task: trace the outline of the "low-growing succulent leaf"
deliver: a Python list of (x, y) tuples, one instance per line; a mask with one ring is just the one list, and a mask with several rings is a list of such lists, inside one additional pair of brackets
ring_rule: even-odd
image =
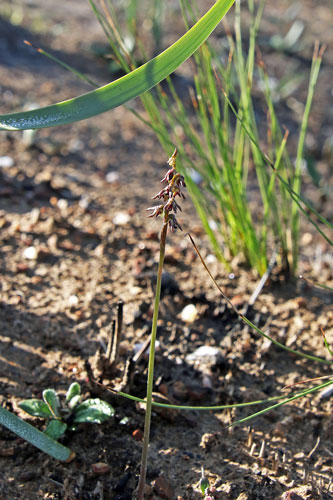
[(80, 396), (81, 392), (81, 390), (80, 385), (76, 382), (75, 382), (71, 384), (67, 392), (66, 397), (66, 403), (68, 403), (70, 407), (74, 407), (70, 403), (73, 398), (77, 398), (77, 396)]
[(65, 432), (67, 428), (67, 424), (59, 420), (52, 419), (54, 420), (49, 421), (45, 430), (44, 433), (54, 440), (58, 440)]
[(79, 403), (81, 399), (82, 396), (80, 395), (76, 395), (68, 402), (68, 406), (70, 409), (74, 409)]
[(206, 490), (210, 487), (209, 482), (207, 478), (203, 475), (202, 476), (200, 480), (200, 488), (203, 495), (205, 495)]
[(27, 413), (31, 415), (32, 416), (44, 418), (48, 419), (52, 417), (53, 416), (47, 404), (43, 401), (39, 399), (30, 399), (28, 400), (23, 400), (23, 401), (19, 403), (19, 407)]
[(60, 404), (59, 399), (55, 390), (53, 389), (47, 389), (43, 391), (42, 395), (45, 402), (48, 406), (52, 414), (56, 417), (60, 417)]
[(74, 422), (77, 423), (89, 422), (92, 423), (101, 423), (105, 421), (114, 416), (114, 409), (111, 405), (106, 402), (97, 398), (95, 399), (89, 399), (85, 401), (76, 407), (74, 411)]
[(122, 418), (119, 422), (120, 425), (124, 425), (125, 426), (129, 424), (130, 422), (130, 418), (126, 416)]

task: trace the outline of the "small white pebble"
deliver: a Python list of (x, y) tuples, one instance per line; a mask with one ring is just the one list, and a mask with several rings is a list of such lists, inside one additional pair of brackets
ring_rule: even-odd
[(310, 245), (313, 240), (313, 235), (311, 233), (307, 232), (306, 232), (302, 235), (301, 240), (301, 244), (305, 246), (306, 246)]
[(57, 208), (58, 206), (59, 210), (63, 211), (67, 210), (68, 206), (68, 201), (64, 199), (59, 199), (57, 203)]
[(332, 396), (333, 394), (333, 384), (331, 385), (330, 385), (320, 392), (320, 399), (326, 399)]
[(295, 326), (299, 329), (303, 329), (304, 327), (304, 323), (303, 319), (299, 316), (295, 316), (294, 318), (294, 322)]
[(81, 151), (84, 147), (84, 142), (78, 139), (74, 139), (69, 142), (69, 148), (70, 152), (74, 153), (75, 152)]
[(40, 214), (40, 212), (39, 208), (36, 207), (32, 209), (30, 214), (31, 224), (36, 224), (38, 222)]
[(212, 363), (212, 364), (216, 363), (219, 358), (221, 358), (221, 353), (219, 349), (213, 346), (206, 345), (202, 345), (192, 353), (187, 355), (185, 359), (187, 360), (185, 361), (197, 361), (201, 362)]
[(117, 182), (119, 178), (119, 174), (117, 173), (118, 172), (112, 171), (108, 173), (105, 178), (107, 182), (111, 184)]
[(116, 225), (123, 225), (127, 224), (130, 220), (130, 218), (131, 218), (129, 214), (125, 212), (119, 212), (113, 217), (112, 222)]
[(13, 166), (14, 164), (14, 159), (8, 156), (3, 156), (1, 157), (0, 158), (0, 168), (8, 168)]
[(194, 322), (197, 318), (198, 316), (198, 312), (196, 306), (193, 304), (188, 304), (190, 305), (185, 306), (180, 315), (182, 321), (187, 322), (185, 323), (190, 323)]
[(24, 258), (28, 259), (29, 260), (37, 260), (38, 256), (38, 251), (36, 247), (32, 246), (30, 246), (25, 249), (23, 253)]
[(81, 198), (79, 202), (79, 206), (84, 210), (87, 210), (89, 206), (90, 202), (90, 200), (89, 196), (84, 194)]
[(205, 258), (207, 264), (212, 264), (218, 261), (217, 260), (217, 259), (215, 255), (211, 254), (209, 254), (208, 256), (207, 254), (206, 260)]
[(77, 295), (71, 295), (68, 300), (68, 304), (70, 307), (77, 306), (79, 303), (79, 297), (78, 299)]
[(216, 220), (210, 219), (209, 218), (208, 223), (210, 228), (214, 231), (216, 231), (218, 228), (217, 223), (214, 221)]

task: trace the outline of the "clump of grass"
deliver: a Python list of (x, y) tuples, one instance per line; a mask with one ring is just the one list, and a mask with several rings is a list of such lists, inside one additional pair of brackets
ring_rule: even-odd
[[(241, 255), (246, 264), (262, 275), (267, 268), (269, 256), (273, 249), (278, 249), (282, 268), (289, 274), (296, 275), (298, 265), (300, 210), (307, 216), (308, 204), (301, 199), (301, 169), (304, 153), (304, 145), (310, 110), (324, 49), (316, 46), (310, 74), (308, 95), (300, 130), (295, 163), (292, 162), (286, 148), (288, 131), (283, 133), (276, 114), (268, 76), (261, 58), (256, 63), (256, 40), (264, 8), (264, 0), (255, 8), (252, 0), (248, 0), (249, 33), (247, 54), (243, 50), (244, 43), (241, 25), (241, 0), (236, 0), (235, 38), (227, 31), (227, 49), (206, 43), (193, 55), (194, 87), (189, 89), (193, 109), (185, 106), (177, 91), (171, 78), (167, 79), (167, 92), (159, 85), (155, 93), (145, 93), (141, 98), (147, 116), (133, 112), (153, 130), (166, 152), (175, 144), (179, 153), (179, 167), (184, 176), (193, 202), (218, 258), (229, 268), (231, 259), (237, 255)], [(253, 97), (253, 93), (256, 71), (261, 79), (267, 111), (267, 143), (269, 157), (261, 152), (261, 132), (258, 127)], [(115, 21), (110, 22), (110, 11), (104, 3), (99, 11), (94, 0), (90, 0), (103, 27), (108, 33), (108, 38), (115, 57), (119, 57), (121, 35)], [(190, 0), (179, 0), (187, 30), (197, 16), (195, 2)], [(122, 50), (119, 60), (125, 70), (136, 65), (131, 53)], [(255, 202), (249, 198), (249, 191), (258, 191)], [(141, 41), (138, 46), (145, 56)]]
[[(167, 78), (167, 88), (157, 85), (154, 92), (146, 92), (140, 97), (145, 109), (145, 115), (130, 108), (135, 115), (153, 130), (167, 153), (175, 144), (178, 150), (178, 167), (184, 176), (192, 199), (217, 256), (229, 268), (233, 256), (240, 255), (245, 263), (261, 275), (266, 271), (270, 254), (277, 252), (282, 269), (289, 275), (296, 276), (299, 256), (300, 212), (332, 246), (332, 242), (316, 221), (332, 229), (331, 224), (311, 207), (301, 194), (301, 179), (305, 140), (311, 106), (325, 46), (315, 47), (310, 75), (308, 94), (299, 136), (295, 162), (291, 161), (287, 148), (288, 131), (283, 132), (277, 118), (268, 76), (261, 57), (256, 58), (256, 41), (265, 2), (261, 0), (256, 10), (252, 0), (248, 0), (249, 39), (244, 43), (241, 25), (241, 0), (236, 0), (235, 33), (233, 38), (228, 29), (221, 47), (206, 42), (193, 56), (194, 87), (189, 87), (191, 109), (180, 99), (171, 77)], [(88, 0), (105, 33), (112, 51), (112, 57), (127, 74), (137, 67), (135, 53), (141, 53), (141, 60), (147, 57), (137, 29), (137, 1), (130, 0), (126, 18), (127, 28), (123, 37), (112, 2), (101, 0), (98, 7), (96, 0)], [(253, 97), (256, 73), (258, 74), (267, 110), (267, 154), (262, 151), (262, 128), (258, 128)], [(179, 0), (187, 29), (196, 18), (195, 0)], [(156, 0), (151, 27), (160, 8), (160, 2)], [(126, 38), (128, 33), (136, 43), (129, 48)], [(153, 38), (158, 45), (161, 41), (158, 28)], [(130, 88), (124, 78), (121, 83), (124, 92)], [(223, 8), (228, 9), (234, 0), (226, 0)], [(90, 114), (102, 111), (96, 104)], [(112, 101), (112, 106), (120, 102), (117, 96)], [(246, 54), (243, 49), (244, 44), (248, 46)], [(83, 112), (81, 118), (89, 116)], [(45, 51), (37, 49), (49, 57)]]

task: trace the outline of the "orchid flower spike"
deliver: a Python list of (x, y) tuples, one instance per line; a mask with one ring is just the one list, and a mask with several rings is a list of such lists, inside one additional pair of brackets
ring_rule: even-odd
[(184, 176), (176, 171), (176, 163), (177, 149), (175, 149), (172, 155), (169, 159), (167, 163), (171, 167), (160, 182), (168, 184), (151, 199), (163, 200), (163, 204), (153, 207), (148, 208), (147, 211), (152, 211), (148, 217), (156, 217), (163, 215), (164, 219), (164, 223), (168, 225), (171, 231), (178, 229), (182, 230), (182, 229), (175, 216), (177, 210), (181, 211), (181, 208), (176, 201), (175, 197), (185, 198), (185, 197), (182, 191), (184, 187), (186, 187)]

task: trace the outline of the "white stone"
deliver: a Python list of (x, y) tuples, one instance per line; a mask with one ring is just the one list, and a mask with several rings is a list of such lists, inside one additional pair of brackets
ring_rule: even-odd
[(77, 295), (71, 295), (68, 300), (68, 303), (70, 307), (73, 307), (78, 305), (79, 303), (79, 299)]
[(118, 181), (119, 179), (119, 174), (117, 172), (113, 171), (112, 171), (108, 173), (107, 174), (105, 178), (108, 183), (112, 184)]
[(13, 166), (14, 164), (14, 159), (8, 156), (4, 156), (0, 157), (0, 168), (8, 168)]
[(128, 213), (124, 212), (119, 212), (113, 217), (112, 222), (116, 225), (125, 225), (129, 222), (131, 217), (130, 216)]
[(191, 323), (195, 321), (196, 320), (198, 316), (198, 312), (196, 307), (194, 304), (190, 304), (186, 306), (185, 307), (180, 314), (181, 320), (187, 323)]
[(28, 259), (29, 260), (37, 260), (38, 256), (38, 251), (36, 247), (32, 246), (30, 246), (25, 249), (23, 253), (24, 258)]
[(212, 264), (216, 262), (217, 262), (217, 260), (216, 256), (212, 254), (208, 254), (205, 260), (206, 260), (206, 264)]
[(58, 207), (60, 211), (64, 211), (67, 210), (68, 206), (68, 201), (64, 199), (59, 199), (57, 203), (57, 207)]
[(221, 359), (221, 353), (219, 349), (215, 347), (211, 346), (204, 345), (202, 346), (201, 346), (192, 353), (187, 355), (185, 359), (186, 359), (187, 362), (191, 361), (204, 363), (208, 363), (215, 364), (220, 357)]

